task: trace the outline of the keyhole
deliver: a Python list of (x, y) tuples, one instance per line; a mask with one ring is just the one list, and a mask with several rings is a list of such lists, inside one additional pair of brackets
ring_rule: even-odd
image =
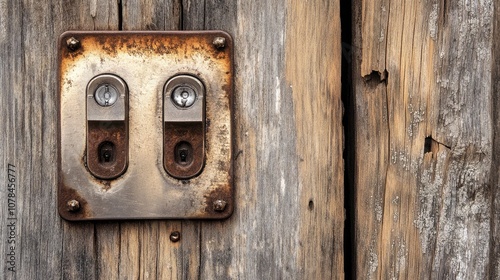
[(181, 163), (185, 163), (187, 160), (188, 153), (187, 149), (184, 149), (180, 150), (180, 159)]
[(99, 152), (99, 162), (104, 164), (109, 163), (111, 163), (115, 161), (115, 146), (112, 142), (106, 141), (102, 143), (101, 143), (98, 148)]
[(191, 144), (183, 141), (183, 142), (178, 143), (175, 148), (175, 161), (180, 165), (190, 165), (193, 160), (193, 150)]
[(105, 163), (106, 162), (110, 162), (111, 157), (111, 153), (109, 151), (105, 151), (103, 155)]

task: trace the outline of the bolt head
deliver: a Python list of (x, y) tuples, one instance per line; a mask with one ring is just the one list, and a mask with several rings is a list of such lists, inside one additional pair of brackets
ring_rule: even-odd
[(75, 51), (80, 48), (81, 44), (79, 43), (81, 42), (76, 39), (77, 38), (71, 37), (66, 41), (68, 49), (71, 51)]
[(170, 240), (173, 242), (178, 242), (180, 239), (181, 235), (179, 231), (173, 231), (170, 235)]
[(67, 201), (68, 211), (73, 212), (78, 211), (80, 209), (80, 205), (79, 201), (75, 200), (70, 200), (68, 202)]
[(223, 37), (215, 37), (213, 41), (213, 45), (218, 49), (222, 49), (224, 48), (226, 43), (226, 39)]
[(227, 205), (227, 202), (223, 200), (219, 199), (219, 200), (214, 201), (213, 208), (214, 206), (214, 211), (219, 212), (220, 212), (224, 211)]
[(185, 85), (183, 85), (174, 89), (172, 94), (171, 97), (173, 102), (177, 107), (182, 108), (187, 108), (193, 105), (196, 100), (197, 96), (197, 95), (194, 89), (189, 86)]
[(101, 84), (96, 90), (94, 94), (94, 97), (96, 101), (100, 106), (105, 107), (113, 105), (117, 100), (118, 98), (118, 90), (113, 86), (109, 84)]

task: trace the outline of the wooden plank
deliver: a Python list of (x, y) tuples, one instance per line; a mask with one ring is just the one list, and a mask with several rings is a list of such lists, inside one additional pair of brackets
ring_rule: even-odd
[(356, 116), (356, 167), (355, 171), (356, 199), (357, 277), (364, 279), (488, 279), (493, 275), (490, 269), (498, 257), (490, 259), (492, 249), (490, 225), (492, 221), (492, 196), (490, 176), (498, 176), (498, 170), (492, 171), (492, 111), (491, 66), (493, 33), (493, 0), (472, 3), (441, 1), (391, 1), (389, 6), (385, 0), (370, 1), (356, 0), (354, 4), (354, 85)]
[(149, 0), (143, 1), (121, 0), (123, 13), (122, 26), (123, 30), (178, 30), (182, 25), (182, 7), (181, 0)]
[[(0, 32), (0, 58), (2, 62), (0, 66), (0, 80), (2, 87), (0, 106), (2, 116), (1, 129), (4, 133), (0, 137), (1, 141), (0, 152), (2, 156), (0, 178), (3, 186), (11, 179), (11, 191), (7, 191), (2, 187), (0, 194), (2, 205), (0, 212), (0, 224), (3, 230), (0, 231), (1, 240), (0, 247), (1, 252), (0, 259), (2, 266), (2, 273), (6, 279), (14, 279), (19, 273), (22, 262), (20, 258), (21, 246), (20, 234), (24, 223), (28, 222), (29, 213), (25, 212), (20, 204), (25, 193), (30, 194), (30, 188), (27, 184), (31, 182), (27, 175), (31, 166), (31, 161), (19, 159), (30, 144), (25, 137), (26, 131), (22, 125), (30, 125), (29, 118), (24, 118), (31, 108), (28, 104), (28, 110), (24, 110), (24, 100), (29, 99), (29, 95), (24, 95), (23, 77), (14, 73), (21, 71), (25, 62), (21, 52), (22, 38), (14, 35), (19, 32), (22, 25), (21, 3), (2, 1), (0, 5), (1, 9)], [(38, 239), (32, 238), (33, 247), (38, 250)], [(33, 271), (26, 271), (24, 275), (34, 275)], [(32, 159), (40, 164), (40, 157)], [(14, 195), (9, 202), (8, 194)], [(62, 239), (58, 232), (55, 238)], [(8, 172), (9, 167), (16, 171)], [(9, 178), (8, 173), (15, 176)], [(20, 219), (24, 213), (25, 218)], [(18, 110), (19, 105), (23, 110)], [(48, 266), (49, 270), (54, 268)]]
[(342, 128), (341, 77), (341, 42), (339, 1), (288, 1), (290, 9), (287, 19), (287, 38), (289, 38), (286, 48), (286, 76), (293, 94), (295, 118), (297, 133), (296, 146), (299, 164), (299, 218), (298, 222), (300, 244), (298, 261), (303, 279), (343, 279), (344, 273), (344, 199), (343, 126)]
[[(56, 122), (57, 37), (65, 30), (72, 29), (117, 28), (118, 19), (118, 8), (115, 1), (75, 1), (68, 5), (59, 1), (50, 1), (42, 5), (35, 1), (0, 1), (1, 18), (0, 23), (0, 59), (2, 63), (0, 74), (2, 87), (1, 100), (2, 115), (5, 121), (0, 125), (3, 133), (1, 137), (2, 173), (2, 183), (6, 180), (4, 171), (9, 163), (15, 165), (18, 176), (16, 198), (17, 206), (15, 236), (16, 273), (9, 272), (4, 253), (8, 248), (7, 239), (3, 229), (0, 246), (2, 266), (2, 275), (9, 279), (52, 279), (81, 277), (92, 280), (95, 276), (93, 240), (94, 228), (93, 224), (81, 224), (71, 225), (61, 221), (56, 211)], [(0, 224), (4, 229), (9, 222), (7, 213), (4, 209), (0, 214)], [(0, 197), (2, 204), (7, 203), (7, 193), (2, 190)]]
[[(3, 117), (1, 142), (0, 181), (7, 182), (9, 163), (16, 167), (17, 222), (15, 232), (17, 273), (8, 272), (7, 254), (0, 254), (3, 266), (1, 274), (10, 279), (84, 279), (175, 278), (179, 279), (218, 278), (343, 278), (343, 178), (340, 85), (340, 33), (338, 1), (270, 1), (263, 3), (224, 1), (144, 1), (140, 4), (133, 1), (49, 1), (44, 5), (28, 0), (20, 2), (0, 0), (0, 79), (2, 86), (0, 109)], [(237, 76), (234, 96), (236, 143), (235, 163), (236, 210), (232, 217), (224, 221), (156, 221), (72, 223), (61, 220), (56, 211), (57, 83), (56, 38), (65, 30), (111, 30), (180, 29), (221, 29), (229, 31), (235, 39)], [(9, 212), (3, 206), (0, 210), (0, 224), (4, 229), (8, 225)], [(181, 241), (173, 244), (168, 237), (172, 231), (181, 231)], [(8, 252), (8, 243), (0, 241), (0, 252)], [(0, 201), (7, 201), (8, 191), (1, 190)], [(0, 231), (1, 240), (8, 240), (9, 231)]]
[(205, 29), (205, 1), (189, 0), (182, 0), (182, 30), (201, 30)]
[[(199, 247), (200, 241), (199, 222), (195, 221), (191, 222), (187, 221), (183, 221), (182, 223), (176, 223), (172, 222), (168, 223), (161, 223), (159, 229), (159, 234), (157, 243), (159, 248), (156, 265), (158, 270), (157, 279), (195, 279), (199, 278), (199, 263), (200, 251)], [(170, 239), (170, 234), (160, 234), (162, 233), (171, 233), (177, 231), (181, 233), (180, 241), (176, 243), (172, 243)]]
[(389, 0), (380, 0), (378, 1), (362, 1), (361, 6), (362, 12), (361, 14), (363, 23), (370, 23), (368, 24), (364, 24), (361, 30), (363, 38), (369, 37), (371, 40), (364, 40), (363, 43), (364, 51), (360, 53), (362, 54), (361, 65), (361, 74), (364, 76), (369, 75), (373, 71), (379, 72), (383, 75), (386, 65), (385, 55), (387, 46), (387, 33), (390, 2)]
[[(499, 189), (500, 179), (499, 177), (500, 171), (500, 100), (498, 94), (492, 94), (492, 101), (493, 132), (492, 159), (491, 181), (492, 195), (492, 205), (491, 230), (491, 250), (489, 258), (491, 260), (490, 269), (490, 273), (491, 279), (500, 279), (500, 187)], [(496, 93), (500, 92), (500, 40), (496, 39), (493, 40), (492, 63), (492, 93)], [(497, 5), (494, 10), (493, 34), (494, 38), (497, 38), (500, 30), (500, 10)]]
[(96, 254), (95, 258), (96, 266), (96, 274), (98, 279), (113, 279), (117, 277), (119, 270), (119, 256), (121, 252), (120, 235), (120, 224), (117, 222), (113, 223), (96, 224), (95, 239), (95, 246)]
[(320, 279), (343, 278), (343, 212), (342, 113), (340, 98), (340, 29), (338, 1), (266, 1), (262, 2), (206, 1), (205, 27), (209, 29), (226, 29), (233, 35), (235, 42), (236, 80), (235, 93), (235, 163), (236, 211), (227, 221), (203, 223), (202, 236), (201, 276), (208, 279), (289, 279)]

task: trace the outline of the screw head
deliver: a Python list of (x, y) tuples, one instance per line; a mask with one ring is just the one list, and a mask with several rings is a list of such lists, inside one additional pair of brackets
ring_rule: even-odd
[(173, 231), (170, 235), (170, 240), (173, 242), (178, 242), (180, 239), (181, 235), (179, 231)]
[(66, 41), (68, 49), (72, 51), (75, 51), (80, 48), (81, 44), (79, 43), (81, 42), (76, 39), (77, 38), (71, 37)]
[(79, 210), (80, 209), (80, 205), (79, 201), (75, 200), (69, 200), (67, 203), (69, 213), (70, 212), (75, 212)]
[(175, 88), (171, 96), (173, 103), (177, 106), (181, 108), (187, 108), (193, 105), (196, 100), (197, 95), (194, 89), (186, 85), (182, 85)]
[(213, 205), (214, 209), (214, 211), (219, 212), (220, 212), (224, 211), (227, 205), (227, 202), (223, 200), (219, 199), (219, 200), (214, 201)]
[(109, 84), (102, 84), (97, 88), (95, 92), (94, 97), (97, 103), (101, 106), (105, 107), (113, 105), (117, 100), (118, 98), (118, 90), (114, 87)]
[(226, 38), (222, 37), (215, 37), (213, 41), (213, 45), (218, 49), (223, 49), (225, 46), (226, 42)]

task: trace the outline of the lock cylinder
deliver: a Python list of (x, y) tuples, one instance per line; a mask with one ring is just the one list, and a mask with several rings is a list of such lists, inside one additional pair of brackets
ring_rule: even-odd
[(163, 94), (164, 124), (163, 154), (164, 168), (168, 174), (177, 179), (188, 179), (198, 175), (202, 171), (205, 159), (205, 88), (200, 79), (190, 75), (179, 75), (169, 79), (165, 85)]
[(87, 168), (95, 177), (108, 180), (116, 178), (125, 172), (128, 164), (128, 89), (125, 83), (120, 77), (110, 74), (103, 74), (95, 77), (89, 82), (86, 91), (87, 98), (86, 102), (87, 122), (87, 151), (86, 156)]

